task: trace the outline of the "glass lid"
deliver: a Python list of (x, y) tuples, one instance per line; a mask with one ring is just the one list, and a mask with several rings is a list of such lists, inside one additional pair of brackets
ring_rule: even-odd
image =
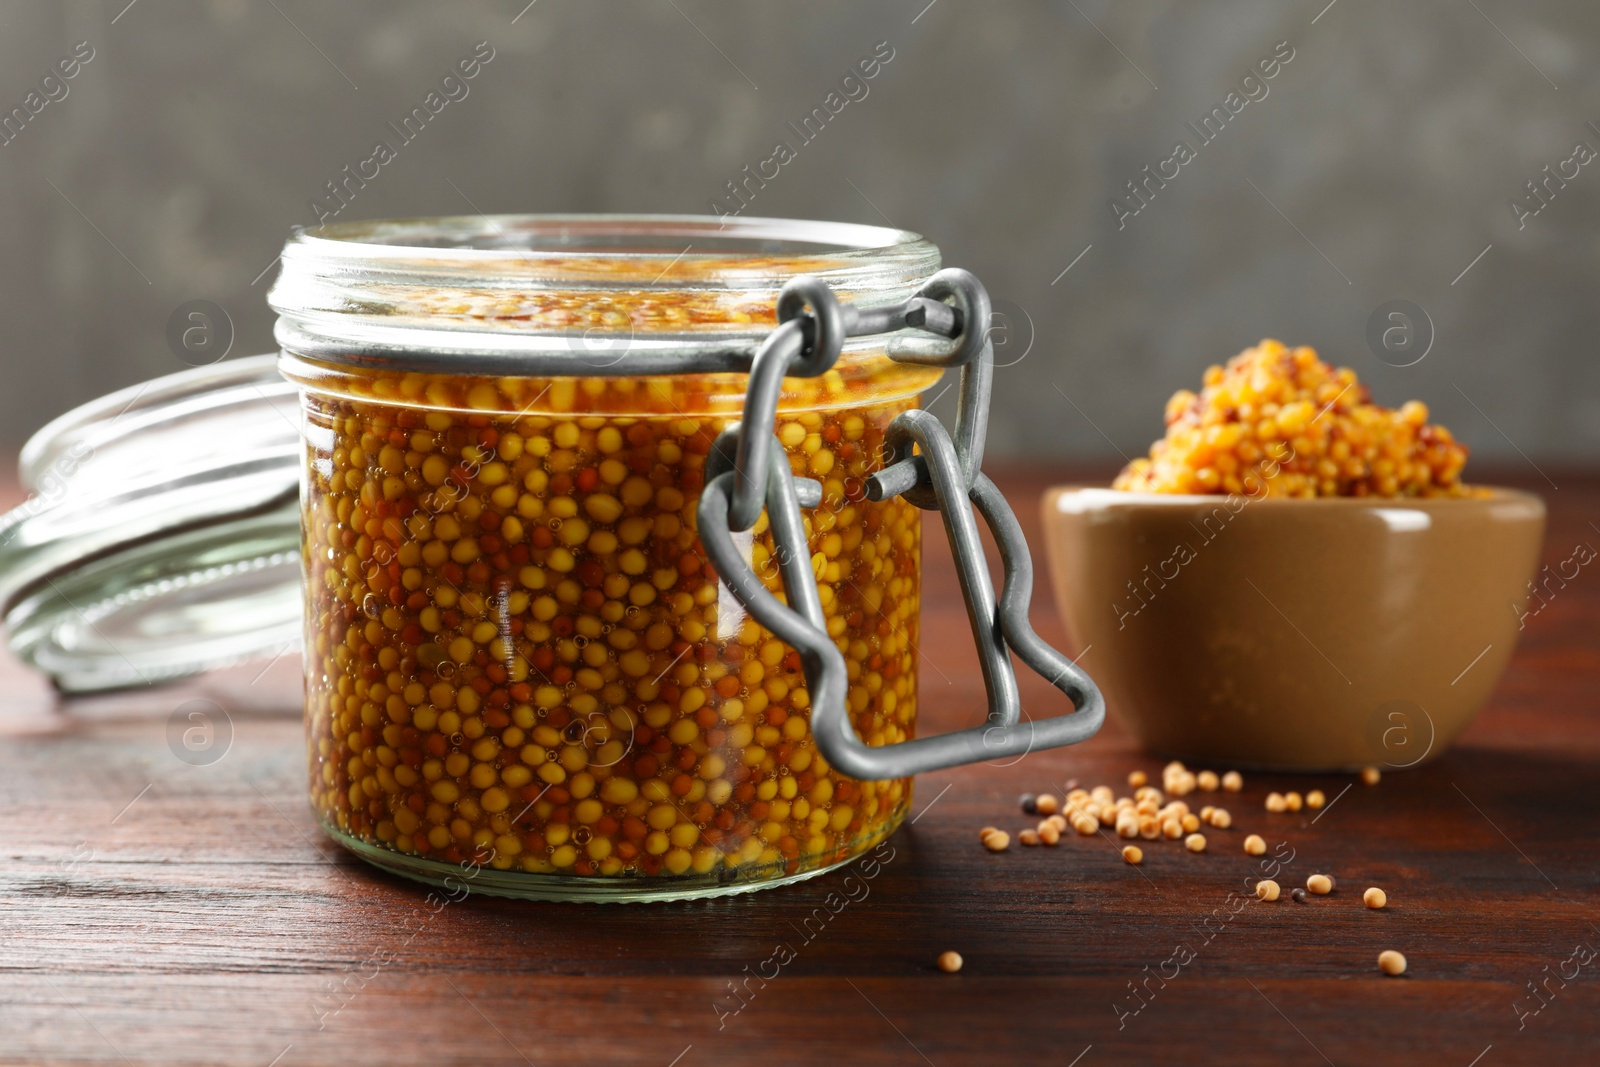
[(110, 394), (56, 419), (32, 437), (21, 452), (18, 474), (29, 498), (0, 519), (0, 602), (12, 651), (70, 693), (152, 684), (283, 651), (298, 644), (301, 631), (298, 487), (302, 459), (296, 389), (277, 374), (276, 355), (260, 355), (192, 369)]

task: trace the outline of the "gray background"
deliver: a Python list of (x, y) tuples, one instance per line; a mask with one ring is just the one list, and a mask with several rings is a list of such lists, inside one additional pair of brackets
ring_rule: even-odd
[[(465, 100), (449, 105), (340, 217), (531, 211), (702, 211), (746, 163), (755, 164), (881, 40), (896, 50), (883, 72), (759, 196), (749, 213), (892, 223), (926, 233), (1016, 310), (1014, 360), (1031, 319), (1034, 341), (1025, 359), (997, 371), (994, 455), (1103, 460), (1140, 452), (1159, 431), (1164, 397), (1263, 335), (1316, 346), (1328, 360), (1354, 367), (1386, 404), (1418, 396), (1484, 458), (1545, 464), (1600, 457), (1600, 366), (1595, 365), (1597, 160), (1521, 230), (1506, 202), (1581, 140), (1600, 148), (1600, 5), (1582, 0), (1340, 0), (1026, 3), (902, 0), (867, 5), (644, 0), (634, 3), (504, 0), (425, 4), (149, 0), (46, 4), (0, 2), (0, 110), (8, 111), (80, 39), (98, 54), (0, 157), (0, 360), (0, 440), (15, 444), (57, 412), (109, 389), (181, 367), (164, 341), (168, 313), (191, 298), (217, 301), (237, 323), (236, 356), (272, 348), (267, 268), (291, 224), (312, 222), (308, 199), (370, 147), (481, 39), (497, 50)], [(1288, 40), (1296, 55), (1229, 127), (1119, 232), (1109, 202), (1144, 165), (1157, 163), (1276, 43)], [(1421, 304), (1438, 333), (1426, 359), (1402, 370), (1381, 364), (1365, 342), (1368, 315), (1394, 297)]]

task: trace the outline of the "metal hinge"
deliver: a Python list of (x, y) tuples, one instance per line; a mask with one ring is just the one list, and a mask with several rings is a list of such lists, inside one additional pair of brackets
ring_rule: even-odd
[[(945, 269), (934, 275), (913, 298), (896, 307), (866, 310), (842, 303), (815, 277), (794, 278), (780, 290), (776, 327), (753, 356), (742, 421), (723, 431), (707, 459), (706, 481), (698, 506), (699, 536), (722, 581), (757, 621), (798, 652), (810, 693), (812, 733), (823, 756), (837, 769), (859, 779), (886, 779), (1075, 743), (1095, 734), (1105, 718), (1102, 695), (1086, 673), (1035, 634), (1028, 619), (1034, 569), (1021, 528), (1001, 493), (981, 470), (993, 369), (989, 297), (978, 279), (965, 270)], [(795, 477), (773, 429), (783, 378), (818, 376), (834, 366), (846, 338), (885, 333), (910, 327), (957, 342), (943, 353), (890, 353), (898, 361), (962, 369), (954, 435), (929, 412), (915, 409), (895, 417), (886, 435), (884, 466), (867, 480), (866, 495), (874, 501), (902, 496), (919, 508), (940, 512), (949, 538), (982, 669), (989, 705), (985, 723), (964, 730), (872, 747), (856, 735), (847, 713), (847, 664), (826, 627), (800, 510), (821, 502), (821, 485)], [(1011, 652), (1068, 697), (1074, 712), (1024, 723)], [(769, 591), (732, 535), (753, 528), (763, 510), (767, 512), (787, 605)], [(972, 508), (977, 508), (1001, 551), (1005, 579), (997, 602)]]

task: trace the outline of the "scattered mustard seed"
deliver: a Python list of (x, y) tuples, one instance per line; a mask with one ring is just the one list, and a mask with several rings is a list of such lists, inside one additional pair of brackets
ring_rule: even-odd
[(1018, 833), (1018, 840), (1021, 845), (1031, 847), (1039, 845), (1041, 840), (1040, 834), (1036, 831), (1031, 829), (1024, 829)]
[(1027, 793), (1023, 793), (1019, 799), (1019, 803), (1021, 810), (1024, 814), (1037, 814), (1036, 799), (1035, 794)]
[(1218, 829), (1227, 829), (1231, 827), (1231, 814), (1225, 809), (1216, 807), (1213, 811), (1210, 821), (1210, 825)]
[(1181, 818), (1181, 824), (1185, 832), (1197, 832), (1201, 824), (1200, 818), (1191, 813), (1185, 813)]
[(1055, 846), (1060, 842), (1061, 830), (1054, 822), (1048, 820), (1040, 824), (1036, 832), (1038, 840), (1047, 846)]
[(1242, 788), (1242, 776), (1236, 771), (1228, 771), (1221, 778), (1221, 785), (1224, 790), (1230, 792), (1239, 792)]
[(960, 954), (953, 951), (946, 951), (938, 956), (937, 963), (940, 970), (952, 974), (960, 971), (964, 961)]
[(1311, 810), (1319, 810), (1324, 807), (1326, 801), (1325, 794), (1320, 790), (1311, 790), (1306, 794), (1305, 801), (1305, 806)]
[(1202, 770), (1196, 776), (1196, 782), (1200, 790), (1206, 792), (1213, 792), (1218, 789), (1220, 782), (1216, 773), (1209, 770)]
[(1010, 842), (1010, 836), (1006, 832), (997, 830), (983, 838), (982, 842), (986, 848), (993, 852), (999, 852), (1007, 849)]
[(1385, 950), (1379, 954), (1378, 961), (1380, 970), (1385, 974), (1391, 976), (1397, 976), (1403, 974), (1406, 970), (1408, 964), (1404, 955), (1394, 950)]
[(1121, 854), (1125, 861), (1132, 865), (1137, 865), (1141, 863), (1143, 858), (1143, 854), (1142, 850), (1138, 845), (1125, 845), (1121, 850)]
[(1279, 884), (1271, 879), (1262, 879), (1256, 883), (1255, 890), (1258, 899), (1264, 902), (1278, 901), (1281, 891)]
[(1135, 770), (1128, 775), (1127, 782), (1130, 787), (1137, 788), (1145, 786), (1148, 781), (1148, 775), (1142, 770)]
[(1266, 845), (1264, 840), (1260, 835), (1252, 834), (1246, 837), (1243, 843), (1244, 850), (1247, 854), (1254, 855), (1262, 855), (1266, 850)]
[(1292, 889), (1290, 895), (1292, 900), (1297, 903), (1304, 904), (1307, 898), (1305, 890), (1297, 887)]
[(1268, 812), (1279, 813), (1284, 812), (1287, 808), (1286, 800), (1284, 796), (1277, 792), (1270, 792), (1265, 799), (1265, 808)]
[(1369, 786), (1374, 786), (1378, 784), (1381, 779), (1381, 772), (1376, 766), (1368, 766), (1362, 770), (1360, 776), (1363, 783)]
[(1205, 850), (1207, 842), (1203, 834), (1196, 832), (1188, 835), (1184, 840), (1185, 847), (1192, 852), (1199, 853)]
[(1037, 814), (1048, 816), (1060, 810), (1060, 800), (1052, 794), (1046, 793), (1038, 795), (1035, 799), (1035, 806)]
[(1366, 890), (1363, 895), (1363, 901), (1368, 908), (1375, 909), (1381, 909), (1385, 907), (1387, 902), (1387, 895), (1381, 888), (1371, 887)]
[(1303, 806), (1303, 799), (1300, 793), (1292, 791), (1284, 795), (1285, 806), (1288, 812), (1297, 812), (1301, 810)]
[(1334, 887), (1334, 882), (1332, 878), (1323, 874), (1311, 874), (1307, 880), (1307, 889), (1312, 893), (1318, 895), (1328, 895)]

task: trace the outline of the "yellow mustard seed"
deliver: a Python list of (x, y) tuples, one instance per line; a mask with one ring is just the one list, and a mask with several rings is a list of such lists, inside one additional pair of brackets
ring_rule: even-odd
[(1143, 851), (1138, 845), (1125, 845), (1121, 850), (1121, 854), (1125, 861), (1132, 865), (1137, 865), (1141, 863), (1143, 858)]
[(1003, 831), (997, 831), (983, 838), (984, 847), (993, 852), (998, 852), (1006, 850), (1010, 843), (1010, 835)]
[(1035, 799), (1035, 806), (1038, 814), (1048, 816), (1060, 810), (1060, 800), (1053, 794), (1044, 793), (1038, 795)]
[(1252, 855), (1262, 855), (1266, 850), (1266, 845), (1264, 840), (1260, 835), (1254, 834), (1250, 834), (1244, 839), (1243, 846), (1245, 853)]
[(1306, 794), (1305, 801), (1306, 808), (1313, 810), (1319, 810), (1324, 807), (1326, 801), (1325, 794), (1320, 790), (1311, 790)]
[(1217, 790), (1220, 784), (1218, 776), (1215, 772), (1208, 770), (1201, 770), (1196, 776), (1196, 782), (1199, 789), (1205, 792), (1213, 792)]
[(1222, 775), (1221, 780), (1221, 785), (1224, 791), (1233, 792), (1238, 792), (1242, 790), (1243, 783), (1241, 773), (1231, 770)]
[(1061, 831), (1053, 821), (1046, 821), (1041, 823), (1037, 831), (1038, 840), (1048, 846), (1054, 846), (1059, 843), (1061, 836)]
[(1290, 812), (1297, 812), (1301, 810), (1303, 806), (1303, 798), (1300, 793), (1292, 791), (1285, 794), (1284, 798), (1286, 810)]
[(1277, 882), (1271, 879), (1262, 879), (1256, 883), (1255, 892), (1259, 900), (1266, 902), (1278, 901), (1282, 889)]
[(1148, 781), (1148, 775), (1142, 770), (1135, 770), (1129, 774), (1127, 780), (1130, 787), (1137, 788), (1145, 786)]
[(1363, 893), (1363, 902), (1369, 909), (1383, 909), (1387, 903), (1387, 896), (1383, 889), (1375, 887), (1370, 887)]
[(1380, 970), (1385, 974), (1391, 976), (1400, 976), (1407, 970), (1407, 961), (1404, 955), (1394, 950), (1385, 950), (1379, 954), (1378, 963)]
[(945, 951), (937, 959), (937, 965), (942, 972), (953, 974), (959, 972), (963, 965), (963, 959), (961, 955), (953, 951)]
[(1231, 827), (1231, 814), (1225, 809), (1216, 807), (1213, 811), (1210, 821), (1210, 825), (1218, 829), (1227, 829)]
[(1363, 783), (1369, 786), (1374, 786), (1378, 784), (1381, 779), (1381, 772), (1376, 766), (1368, 766), (1362, 770), (1360, 776)]
[(1018, 840), (1021, 845), (1031, 847), (1039, 845), (1041, 840), (1039, 833), (1031, 829), (1024, 829), (1018, 833)]
[(1265, 799), (1265, 808), (1268, 812), (1281, 813), (1287, 810), (1286, 798), (1281, 794), (1277, 792), (1270, 792)]
[(1204, 851), (1207, 845), (1207, 841), (1204, 835), (1198, 832), (1189, 834), (1184, 840), (1185, 847), (1192, 852), (1199, 853)]
[(1334, 882), (1332, 878), (1324, 874), (1313, 874), (1308, 877), (1306, 887), (1312, 893), (1318, 895), (1327, 895), (1334, 889)]

